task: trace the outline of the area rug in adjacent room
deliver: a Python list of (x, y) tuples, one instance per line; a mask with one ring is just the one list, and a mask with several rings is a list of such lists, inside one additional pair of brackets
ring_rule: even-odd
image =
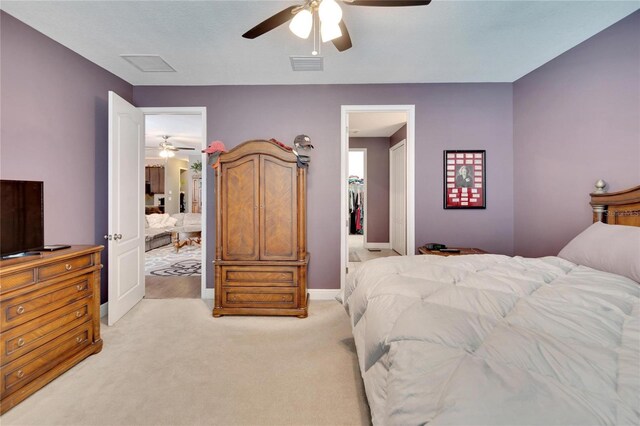
[(201, 259), (202, 251), (199, 245), (194, 244), (181, 247), (177, 254), (174, 245), (169, 245), (151, 250), (145, 253), (145, 275), (162, 276), (166, 277), (175, 276), (201, 276)]

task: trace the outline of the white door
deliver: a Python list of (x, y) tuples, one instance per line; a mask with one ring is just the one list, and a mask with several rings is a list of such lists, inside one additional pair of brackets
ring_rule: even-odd
[(112, 325), (144, 297), (145, 292), (144, 269), (144, 117), (142, 112), (113, 92), (109, 92), (109, 143), (108, 234), (107, 238), (109, 260), (108, 283), (108, 324)]
[(390, 148), (390, 226), (391, 248), (401, 255), (407, 255), (406, 244), (406, 165), (405, 142), (404, 140)]

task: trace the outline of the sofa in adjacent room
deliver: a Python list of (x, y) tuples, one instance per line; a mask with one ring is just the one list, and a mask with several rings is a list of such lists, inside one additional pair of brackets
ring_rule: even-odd
[(171, 215), (167, 214), (159, 214), (155, 213), (153, 214), (145, 215), (145, 251), (147, 251), (170, 244), (172, 241), (172, 232), (190, 232), (201, 231), (201, 213), (179, 213)]

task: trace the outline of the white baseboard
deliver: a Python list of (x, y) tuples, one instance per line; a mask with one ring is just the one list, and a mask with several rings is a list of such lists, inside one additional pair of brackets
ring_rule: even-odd
[(369, 243), (365, 242), (364, 244), (364, 248), (367, 249), (391, 249), (391, 245), (389, 242), (383, 243)]
[(309, 297), (312, 300), (334, 300), (340, 291), (340, 289), (308, 289)]
[[(336, 296), (340, 291), (340, 289), (308, 289), (309, 296), (311, 300), (334, 300)], [(214, 299), (214, 289), (210, 288), (206, 288), (203, 293), (201, 297), (203, 299)], [(106, 316), (108, 312), (108, 302), (106, 302), (100, 306), (100, 316), (101, 318)]]

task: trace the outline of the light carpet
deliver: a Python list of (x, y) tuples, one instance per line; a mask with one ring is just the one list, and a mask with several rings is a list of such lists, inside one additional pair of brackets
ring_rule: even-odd
[(179, 249), (177, 254), (174, 245), (168, 245), (151, 250), (145, 253), (145, 275), (164, 276), (201, 276), (201, 263), (202, 251), (200, 245), (193, 244), (187, 245)]
[(369, 425), (370, 419), (358, 366), (348, 318), (341, 305), (334, 301), (311, 301), (308, 319), (284, 317), (211, 317), (211, 308), (199, 299), (148, 300), (144, 299), (113, 327), (102, 326), (104, 347), (101, 353), (90, 357), (2, 416), (0, 422), (3, 426), (18, 425)]

